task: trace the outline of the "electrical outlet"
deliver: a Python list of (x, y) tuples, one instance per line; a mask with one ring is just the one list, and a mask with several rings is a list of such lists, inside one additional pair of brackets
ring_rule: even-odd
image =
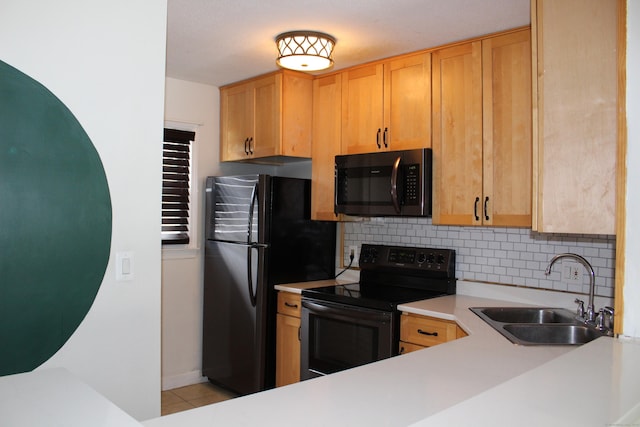
[(358, 259), (357, 246), (353, 245), (354, 246), (349, 246), (349, 260), (352, 254), (353, 256), (353, 262), (356, 263), (357, 263)]
[(582, 283), (582, 270), (581, 272), (580, 267), (577, 263), (569, 262), (564, 262), (562, 265), (562, 276), (561, 278), (563, 283), (570, 284)]

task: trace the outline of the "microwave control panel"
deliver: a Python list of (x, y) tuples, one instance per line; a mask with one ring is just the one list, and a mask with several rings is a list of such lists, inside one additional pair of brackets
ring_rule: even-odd
[(417, 204), (419, 200), (420, 194), (420, 166), (417, 164), (410, 164), (412, 165), (407, 165), (404, 169), (405, 172), (404, 177), (405, 186), (404, 187), (405, 190), (404, 199), (405, 204)]

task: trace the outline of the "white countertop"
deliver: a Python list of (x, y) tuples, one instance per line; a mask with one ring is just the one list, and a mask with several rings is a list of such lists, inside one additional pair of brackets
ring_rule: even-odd
[(142, 425), (100, 394), (64, 369), (57, 369), (36, 370), (31, 372), (0, 377), (0, 425), (9, 427), (63, 426), (68, 427), (130, 427)]
[(336, 279), (326, 279), (328, 280), (323, 280), (308, 282), (302, 282), (286, 284), (279, 284), (274, 286), (275, 290), (282, 291), (293, 293), (300, 294), (302, 290), (335, 285), (348, 283), (352, 283), (355, 281)]
[(635, 405), (640, 401), (640, 366), (640, 349), (637, 342), (625, 342), (605, 337), (580, 347), (558, 346), (516, 346), (467, 309), (473, 306), (512, 306), (520, 303), (461, 295), (454, 295), (400, 306), (403, 310), (457, 321), (469, 336), (448, 343), (319, 378), (280, 388), (150, 420), (143, 423), (146, 427), (195, 427), (217, 425), (268, 426), (344, 426), (365, 425), (369, 426), (492, 425), (510, 425), (529, 426), (568, 424), (567, 420), (582, 425), (605, 425), (632, 416), (640, 411)]
[(637, 405), (640, 401), (640, 381), (638, 363), (640, 359), (640, 343), (606, 338), (601, 338), (525, 373), (457, 405), (414, 424), (415, 427), (439, 426), (468, 426), (471, 418), (474, 426), (487, 427), (513, 426), (516, 419), (518, 427), (549, 426), (577, 427), (592, 426), (640, 426), (640, 409)]

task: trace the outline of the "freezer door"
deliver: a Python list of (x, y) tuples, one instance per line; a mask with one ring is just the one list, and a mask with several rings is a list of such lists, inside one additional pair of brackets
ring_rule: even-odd
[(248, 394), (264, 389), (265, 379), (266, 325), (266, 287), (261, 275), (267, 249), (253, 245), (208, 241), (205, 250), (205, 270), (203, 324), (203, 375), (208, 377), (212, 381), (241, 394)]
[(265, 179), (258, 175), (245, 175), (241, 176), (208, 177), (205, 193), (206, 201), (205, 236), (209, 240), (246, 243), (251, 242), (258, 242), (260, 201), (259, 192), (259, 183)]

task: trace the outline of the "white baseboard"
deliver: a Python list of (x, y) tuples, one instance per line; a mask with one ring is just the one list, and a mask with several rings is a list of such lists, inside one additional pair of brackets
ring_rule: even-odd
[(202, 376), (200, 371), (198, 370), (177, 375), (169, 376), (162, 376), (162, 391), (164, 391), (176, 388), (200, 383), (209, 381), (207, 378)]

